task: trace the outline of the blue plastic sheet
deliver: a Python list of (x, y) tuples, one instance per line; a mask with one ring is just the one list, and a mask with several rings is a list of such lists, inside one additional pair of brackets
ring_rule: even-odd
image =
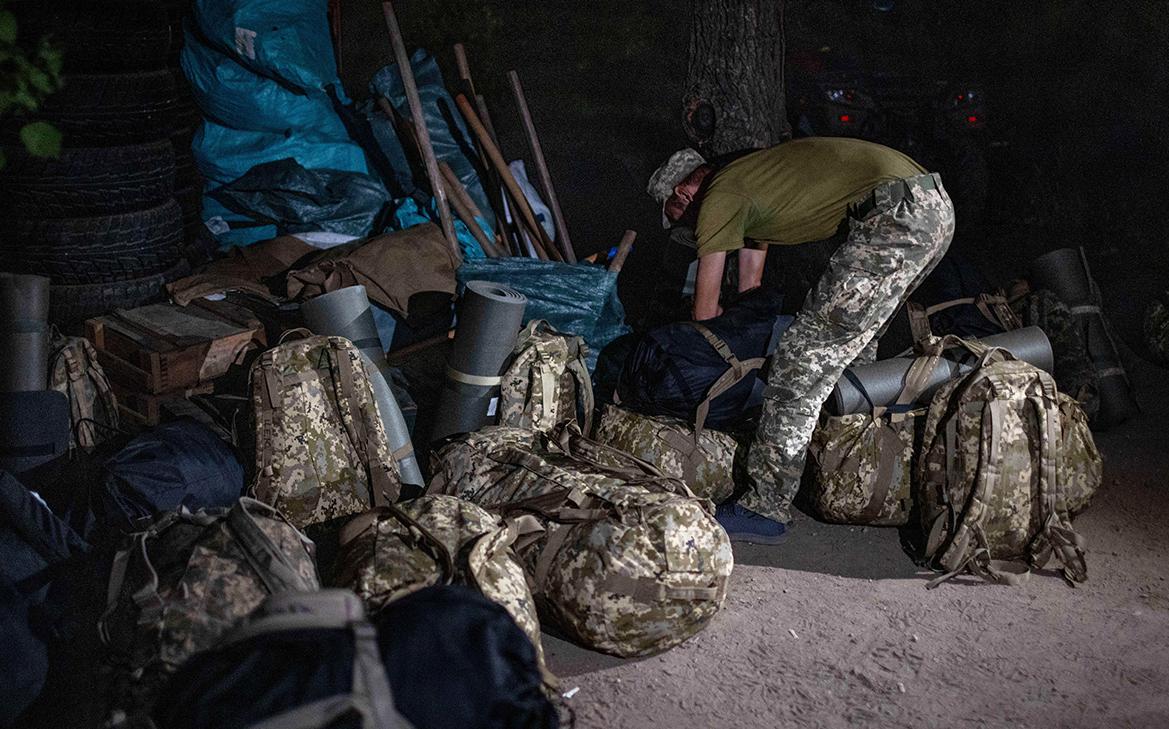
[[(257, 165), (290, 158), (307, 170), (329, 170), (367, 175), (369, 171), (364, 150), (352, 141), (335, 105), (347, 103), (338, 78), (328, 26), (326, 0), (196, 0), (186, 27), (181, 64), (205, 119), (191, 146), (208, 194), (240, 178)], [(209, 225), (221, 245), (245, 245), (275, 233), (275, 226), (256, 227), (255, 218), (223, 206), (209, 194), (204, 195), (204, 220), (219, 224)]]
[(617, 292), (617, 274), (602, 267), (587, 263), (575, 264), (542, 261), (524, 258), (499, 258), (465, 261), (456, 274), (460, 289), (470, 280), (485, 280), (509, 286), (527, 297), (528, 301), (524, 317), (525, 322), (541, 318), (561, 332), (581, 336), (589, 347), (587, 361), (590, 371), (594, 370), (600, 351), (615, 339), (631, 331), (624, 319), (624, 309)]
[[(474, 153), (473, 143), (460, 114), (445, 87), (440, 69), (432, 56), (420, 48), (412, 56), (410, 62), (417, 86), (432, 147), (438, 160), (447, 162), (480, 209), (486, 211), (491, 209), (472, 160)], [(402, 81), (396, 65), (389, 65), (378, 71), (370, 82), (370, 92), (375, 96), (386, 96), (397, 112), (406, 119), (411, 116)], [(399, 145), (388, 144), (383, 149), (395, 169), (395, 175), (407, 193), (413, 190), (412, 174)], [(374, 124), (376, 136), (380, 144), (386, 135), (378, 130), (379, 123)]]
[(371, 232), (390, 200), (381, 183), (370, 175), (334, 170), (307, 170), (291, 158), (255, 165), (244, 176), (210, 193), (228, 208), (259, 221), (276, 223), (280, 233), (325, 231), (361, 237)]
[(225, 56), (231, 57), (256, 75), (269, 78), (291, 88), (302, 90), (323, 90), (332, 85), (340, 88), (329, 29), (327, 0), (195, 0), (192, 15), (194, 25), (203, 42)]

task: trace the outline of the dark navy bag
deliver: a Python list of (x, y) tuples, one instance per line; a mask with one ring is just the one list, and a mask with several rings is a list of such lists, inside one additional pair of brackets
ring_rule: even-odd
[(216, 648), (191, 658), (171, 680), (155, 707), (154, 719), (159, 729), (242, 729), (280, 716), (287, 726), (339, 729), (556, 729), (559, 713), (543, 691), (534, 647), (503, 608), (464, 586), (429, 587), (392, 603), (368, 623), (357, 595), (341, 590), (275, 595), (269, 598), (244, 625), (229, 633)]
[(181, 419), (154, 427), (138, 435), (106, 462), (104, 478), (91, 495), (90, 503), (93, 519), (86, 526), (86, 535), (91, 536), (95, 527), (126, 533), (164, 513), (185, 506), (191, 511), (232, 506), (241, 496), (244, 486), (244, 470), (231, 448), (206, 427), (190, 419)]
[[(727, 306), (721, 316), (700, 323), (726, 346), (717, 348), (700, 328), (691, 322), (671, 323), (649, 330), (627, 356), (618, 382), (617, 393), (621, 405), (646, 415), (675, 417), (692, 422), (696, 410), (716, 380), (732, 367), (728, 354), (740, 363), (766, 358), (794, 318), (780, 315), (784, 295), (772, 288), (760, 288), (749, 292)], [(741, 424), (748, 412), (761, 405), (764, 382), (759, 376), (757, 363), (754, 374), (745, 377), (723, 394), (713, 400), (704, 425), (714, 429), (731, 429)]]
[(0, 631), (4, 647), (0, 654), (0, 726), (10, 726), (39, 695), (48, 672), (48, 643), (54, 637), (57, 622), (63, 618), (63, 598), (59, 600), (52, 588), (60, 569), (75, 558), (88, 553), (88, 545), (62, 521), (56, 517), (42, 501), (6, 471), (0, 471)]

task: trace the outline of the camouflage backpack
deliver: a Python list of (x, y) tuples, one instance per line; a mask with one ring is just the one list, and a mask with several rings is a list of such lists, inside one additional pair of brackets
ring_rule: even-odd
[(91, 448), (106, 440), (110, 433), (116, 432), (120, 424), (119, 412), (116, 398), (92, 344), (86, 338), (65, 336), (54, 328), (50, 339), (49, 388), (65, 394), (69, 402), (72, 427), (71, 444), (76, 447)]
[(559, 333), (543, 320), (533, 320), (519, 333), (511, 361), (501, 377), (499, 425), (547, 431), (564, 420), (579, 420), (583, 432), (590, 432), (594, 403), (592, 384), (586, 364), (587, 351), (582, 338)]
[(250, 386), (256, 437), (256, 471), (251, 494), (278, 509), (300, 528), (396, 501), (401, 483), (361, 356), (349, 340), (339, 337), (312, 336), (279, 345), (263, 353), (251, 368)]
[(696, 428), (679, 419), (662, 416), (649, 416), (608, 404), (603, 411), (595, 436), (597, 441), (623, 451), (653, 464), (666, 475), (681, 480), (698, 496), (719, 504), (731, 497), (735, 488), (733, 470), (740, 443), (734, 435), (718, 431)]
[(931, 400), (917, 466), (920, 489), (920, 507), (925, 543), (922, 561), (947, 573), (928, 584), (930, 588), (966, 570), (991, 582), (1016, 584), (1055, 556), (1063, 566), (1063, 576), (1072, 583), (1088, 579), (1082, 540), (1072, 529), (1066, 466), (1061, 466), (1063, 431), (1058, 392), (1051, 376), (1002, 350), (954, 340), (980, 357), (973, 371), (940, 387)]
[(476, 586), (486, 597), (503, 606), (534, 644), (541, 667), (544, 663), (540, 627), (535, 605), (522, 568), (512, 548), (520, 534), (520, 526), (514, 521), (506, 521), (469, 502), (447, 495), (431, 495), (357, 515), (341, 530), (338, 562), (342, 567), (336, 585), (357, 592), (372, 615), (396, 599), (431, 585), (457, 583)]
[(643, 656), (671, 648), (699, 632), (722, 606), (734, 560), (728, 536), (714, 518), (711, 502), (696, 498), (681, 481), (666, 477), (649, 463), (585, 438), (575, 424), (568, 423), (547, 434), (505, 427), (488, 427), (445, 446), (437, 456), (430, 492), (454, 494), (508, 516), (533, 515), (545, 531), (517, 548), (545, 621), (552, 622), (583, 646), (621, 656)]
[(156, 519), (146, 530), (130, 535), (114, 560), (109, 583), (107, 608), (98, 626), (116, 672), (111, 698), (111, 724), (134, 723), (147, 714), (165, 681), (194, 653), (211, 647), (218, 638), (251, 612), (267, 595), (288, 590), (319, 590), (313, 544), (273, 508), (245, 496), (229, 509), (169, 512)]
[(834, 416), (822, 411), (808, 448), (807, 468), (811, 475), (811, 501), (819, 515), (826, 521), (834, 523), (882, 526), (902, 526), (908, 522), (912, 504), (913, 469), (918, 435), (925, 409), (911, 409), (938, 362), (940, 349), (924, 350), (910, 368), (898, 398), (893, 406), (874, 408), (871, 412)]
[(1146, 311), (1143, 327), (1146, 344), (1149, 352), (1157, 363), (1163, 366), (1169, 366), (1169, 291), (1165, 291), (1150, 303)]

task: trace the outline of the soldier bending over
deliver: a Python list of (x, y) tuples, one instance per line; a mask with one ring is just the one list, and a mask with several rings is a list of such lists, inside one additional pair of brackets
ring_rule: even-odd
[(693, 317), (700, 321), (720, 314), (719, 297), (727, 252), (738, 251), (740, 291), (761, 285), (767, 245), (794, 245), (830, 238), (847, 217), (848, 233), (775, 351), (759, 425), (748, 455), (749, 486), (739, 500), (721, 505), (717, 516), (733, 540), (777, 545), (783, 538), (803, 470), (806, 451), (822, 405), (848, 364), (875, 360), (878, 339), (901, 304), (942, 258), (954, 233), (954, 210), (937, 174), (929, 174), (904, 154), (876, 144), (849, 138), (802, 138), (745, 155), (716, 172), (692, 149), (677, 153), (650, 178), (649, 192), (664, 204), (664, 215), (671, 221), (694, 226), (699, 259)]

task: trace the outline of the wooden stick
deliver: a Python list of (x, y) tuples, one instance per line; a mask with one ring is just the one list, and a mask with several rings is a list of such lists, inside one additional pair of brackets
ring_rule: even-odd
[[(497, 175), (500, 179), (504, 200), (513, 199), (512, 205), (507, 206), (513, 224), (509, 231), (513, 237), (516, 253), (522, 257), (530, 257), (529, 250), (534, 250), (539, 260), (563, 260), (542, 227), (538, 224), (527, 200), (526, 196), (522, 196), (524, 206), (532, 214), (526, 219), (512, 197), (511, 191), (504, 182), (502, 175)], [(489, 112), (484, 96), (480, 94), (475, 97), (475, 107), (492, 143), (503, 159), (498, 137)], [(510, 171), (510, 167), (505, 167), (507, 177), (518, 185)], [(535, 240), (530, 246), (525, 242), (527, 238)], [(537, 226), (535, 231), (529, 230), (532, 225)]]
[(521, 219), (530, 230), (534, 246), (543, 260), (563, 260), (548, 238), (546, 233), (536, 220), (535, 215), (497, 147), (490, 138), (487, 131), (464, 95), (459, 93), (456, 97), (456, 103), (473, 131), (479, 138), (490, 159), (500, 176)]
[(541, 187), (548, 204), (564, 258), (571, 263), (577, 263), (575, 254), (542, 149), (518, 74), (513, 70), (508, 74), (517, 106)]
[(461, 181), (450, 167), (445, 161), (439, 161), (440, 172), (451, 191), (453, 197), (459, 197), (466, 208), (474, 215), (480, 217), (485, 217), (482, 212), (469, 194)]
[(476, 220), (474, 212), (465, 205), (465, 201), (455, 190), (457, 186), (461, 187), (461, 183), (456, 179), (452, 182), (444, 179), (450, 201), (457, 215), (465, 224), (473, 236), (480, 244), (487, 256), (491, 258), (497, 258), (501, 255)]
[(462, 261), (461, 251), (454, 229), (450, 210), (423, 114), (421, 102), (402, 35), (393, 8), (391, 0), (383, 0), (383, 12), (406, 95), (418, 137), (419, 144), (423, 157), (426, 171), (438, 209), (442, 231), (449, 244), (453, 261), (457, 267)]
[[(476, 139), (474, 144), (482, 173), (482, 181), (484, 192), (496, 218), (496, 239), (500, 247), (506, 251), (511, 236), (506, 220), (506, 213), (503, 200), (506, 194), (498, 177), (493, 171), (486, 154)], [(497, 146), (498, 142), (491, 125), (487, 120), (485, 107), (477, 96), (465, 49), (462, 43), (455, 43), (453, 49), (456, 65), (460, 81), (460, 89), (471, 98), (476, 99), (479, 113)]]
[[(475, 219), (475, 215), (482, 215), (477, 208), (460, 181), (445, 161), (439, 161), (438, 166), (443, 179), (440, 180), (448, 199), (456, 213), (479, 243), (488, 257), (497, 258), (501, 255)], [(421, 146), (415, 126), (412, 122), (400, 117), (386, 98), (382, 97), (377, 100), (384, 114), (390, 118), (401, 137), (405, 138), (416, 153), (421, 156)]]
[(473, 96), (475, 93), (474, 87), (465, 50), (465, 48), (462, 43), (455, 43), (453, 49), (458, 73), (461, 80), (465, 80), (470, 86), (470, 91)]
[[(498, 206), (499, 226), (515, 255), (521, 257), (529, 257), (529, 250), (524, 241), (524, 236), (517, 216), (511, 214), (511, 207), (507, 203), (508, 194), (500, 176), (496, 172), (481, 144), (478, 145), (483, 162), (484, 168), (492, 178), (498, 198), (492, 204)], [(483, 124), (495, 148), (500, 148), (499, 141), (483, 95), (474, 95), (475, 107)], [(473, 83), (469, 77), (463, 81), (466, 89), (473, 90)], [(471, 92), (465, 90), (464, 95)]]
[(618, 273), (621, 271), (630, 252), (636, 238), (636, 232), (631, 230), (626, 230), (618, 246), (617, 252), (613, 259), (608, 266), (608, 270)]

